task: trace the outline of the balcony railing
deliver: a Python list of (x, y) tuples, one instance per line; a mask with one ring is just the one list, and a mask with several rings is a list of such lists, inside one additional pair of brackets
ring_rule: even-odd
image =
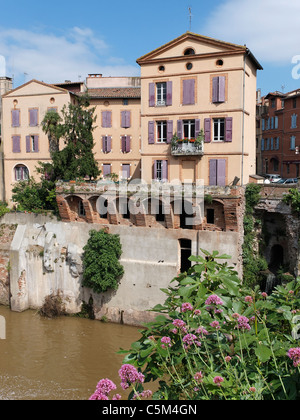
[(197, 155), (203, 155), (204, 151), (203, 142), (189, 142), (191, 141), (185, 142), (179, 142), (181, 141), (174, 143), (171, 144), (171, 154), (174, 156), (178, 156)]

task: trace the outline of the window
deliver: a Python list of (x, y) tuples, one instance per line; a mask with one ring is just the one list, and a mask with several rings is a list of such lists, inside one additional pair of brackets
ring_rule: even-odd
[(79, 201), (78, 212), (79, 216), (81, 216), (85, 217), (86, 215), (85, 208), (84, 210), (84, 205), (82, 200)]
[(160, 143), (166, 143), (167, 141), (167, 121), (157, 121), (156, 125), (157, 131), (157, 142)]
[(13, 136), (12, 139), (12, 149), (13, 153), (19, 153), (21, 152), (20, 143), (20, 137), (18, 134), (17, 136)]
[(277, 159), (273, 159), (273, 168), (274, 172), (278, 172), (279, 164), (278, 160)]
[(293, 108), (296, 108), (297, 106), (297, 98), (293, 98)]
[(275, 108), (276, 104), (276, 100), (273, 98), (271, 101), (271, 108)]
[(195, 52), (193, 48), (187, 48), (184, 53), (185, 56), (191, 55), (195, 55)]
[(168, 176), (168, 162), (165, 160), (155, 160), (154, 163), (154, 179), (161, 181), (163, 180), (167, 180)]
[(187, 70), (191, 70), (193, 68), (193, 64), (189, 62), (189, 63), (186, 64), (186, 68)]
[(215, 217), (214, 213), (214, 209), (207, 209), (207, 223), (210, 224), (214, 224)]
[(102, 150), (104, 153), (108, 153), (111, 152), (111, 136), (102, 136)]
[(195, 137), (195, 120), (183, 120), (183, 137), (187, 139), (194, 139)]
[(26, 151), (27, 153), (34, 152), (39, 152), (39, 136), (37, 135), (28, 135), (30, 136), (26, 136)]
[(125, 179), (126, 180), (130, 178), (130, 164), (122, 164), (122, 179)]
[(291, 117), (291, 128), (297, 128), (297, 114), (293, 114)]
[(266, 130), (265, 129), (265, 121), (266, 120), (262, 119), (262, 131)]
[(14, 168), (15, 176), (15, 181), (28, 180), (29, 178), (29, 173), (28, 168), (24, 165), (20, 165), (22, 164), (18, 165)]
[(220, 103), (225, 102), (225, 84), (226, 80), (225, 76), (221, 76), (217, 77), (213, 77), (212, 80), (212, 102), (215, 103)]
[(278, 116), (275, 116), (275, 129), (278, 129)]
[(105, 177), (111, 174), (111, 164), (103, 164), (103, 177)]
[(225, 137), (225, 119), (223, 118), (215, 118), (217, 119), (213, 119), (213, 140), (216, 141), (224, 141)]
[(275, 140), (275, 150), (279, 150), (279, 141), (280, 141), (278, 136)]
[(156, 105), (159, 106), (164, 106), (166, 105), (167, 93), (167, 89), (166, 82), (156, 83)]
[(216, 185), (221, 186), (225, 186), (226, 180), (226, 160), (224, 159), (210, 159), (209, 162), (209, 185), (216, 186)]
[(295, 150), (295, 146), (296, 138), (295, 136), (291, 136), (290, 141), (290, 150)]
[(20, 125), (20, 110), (17, 110), (15, 109), (11, 111), (12, 115), (12, 127), (19, 127)]
[(121, 149), (122, 153), (129, 153), (131, 149), (131, 137), (127, 135), (121, 137)]
[(38, 125), (38, 109), (36, 108), (31, 108), (33, 109), (29, 109), (29, 126), (33, 127)]
[(101, 113), (102, 127), (105, 128), (111, 128), (112, 124), (112, 115), (111, 111), (102, 111)]
[(123, 99), (123, 105), (126, 106), (127, 106), (129, 102), (128, 99)]
[(195, 103), (195, 80), (194, 78), (192, 79), (184, 79), (182, 82), (182, 104), (185, 105), (194, 105)]
[(129, 111), (121, 111), (121, 127), (124, 128), (130, 128), (131, 124), (131, 112)]

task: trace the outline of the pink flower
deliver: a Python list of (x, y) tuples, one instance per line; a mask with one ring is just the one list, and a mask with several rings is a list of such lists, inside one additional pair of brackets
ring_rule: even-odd
[(201, 346), (201, 344), (197, 339), (197, 337), (193, 334), (188, 334), (183, 337), (184, 347), (186, 349), (190, 348), (193, 344), (194, 344), (199, 347)]
[(187, 331), (186, 326), (185, 328), (186, 324), (183, 320), (177, 319), (175, 319), (172, 323), (175, 327), (179, 328), (183, 333), (186, 333)]
[(213, 381), (217, 386), (221, 386), (221, 384), (224, 380), (225, 379), (220, 376), (215, 376), (217, 377), (214, 377)]
[(144, 381), (144, 376), (142, 373), (138, 372), (136, 368), (133, 366), (129, 364), (123, 364), (119, 371), (119, 375), (121, 379), (121, 386), (124, 390), (128, 388), (132, 383), (136, 382), (143, 383)]
[(192, 305), (190, 303), (186, 302), (187, 303), (183, 303), (181, 307), (181, 311), (183, 312), (192, 311), (193, 309)]
[(200, 370), (199, 372), (195, 373), (194, 378), (194, 379), (197, 383), (201, 383), (203, 379), (203, 375), (204, 376)]
[(300, 347), (296, 348), (290, 348), (287, 354), (288, 356), (293, 362), (294, 367), (298, 367), (300, 364)]
[(160, 346), (163, 348), (166, 348), (166, 344), (169, 347), (171, 347), (171, 338), (166, 336), (165, 336), (161, 338), (161, 343), (164, 343)]
[(268, 296), (269, 295), (265, 292), (262, 292), (261, 295), (262, 297), (267, 298)]
[(250, 387), (249, 390), (249, 392), (254, 393), (256, 392), (256, 388), (254, 387)]
[(196, 331), (197, 334), (201, 337), (205, 336), (203, 335), (207, 335), (209, 334), (208, 332), (204, 327), (200, 326)]
[(215, 294), (210, 296), (209, 296), (205, 302), (206, 305), (212, 305), (210, 304), (219, 305), (223, 305), (223, 301), (216, 295)]
[(109, 400), (108, 394), (113, 390), (117, 388), (115, 384), (110, 380), (106, 378), (107, 379), (101, 379), (98, 383), (95, 391), (89, 399), (90, 400)]
[(251, 328), (249, 324), (249, 319), (247, 317), (243, 316), (239, 316), (237, 320), (238, 324), (237, 328), (243, 330), (250, 330)]
[(197, 309), (194, 311), (194, 315), (200, 315), (201, 314), (201, 310)]
[(253, 303), (253, 298), (250, 296), (246, 296), (245, 298), (245, 302), (249, 303)]
[(210, 325), (212, 328), (219, 329), (221, 328), (219, 322), (217, 321), (212, 321), (214, 322), (210, 323)]
[(230, 362), (232, 358), (230, 356), (226, 356), (225, 359), (226, 362)]

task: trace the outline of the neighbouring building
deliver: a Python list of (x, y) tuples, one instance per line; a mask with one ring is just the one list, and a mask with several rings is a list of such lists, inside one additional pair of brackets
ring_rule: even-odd
[(258, 129), (257, 136), (257, 173), (261, 175), (270, 174), (277, 174), (284, 178), (295, 178), (300, 176), (300, 158), (299, 154), (300, 138), (300, 129), (298, 116), (300, 105), (300, 90), (295, 90), (287, 93), (277, 92), (271, 92), (262, 98), (260, 104), (257, 104)]
[[(170, 42), (139, 58), (137, 62), (141, 67), (141, 93), (142, 179), (148, 183), (154, 180), (174, 180), (194, 182), (198, 179), (203, 179), (205, 185), (218, 185), (222, 186), (239, 182), (243, 184), (248, 183), (250, 175), (256, 173), (255, 160), (255, 138), (256, 72), (262, 68), (247, 47), (229, 43), (188, 32)], [(203, 129), (203, 141), (196, 140)]]

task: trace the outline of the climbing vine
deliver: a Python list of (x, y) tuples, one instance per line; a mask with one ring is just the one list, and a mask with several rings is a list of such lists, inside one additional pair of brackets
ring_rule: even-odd
[(256, 239), (256, 234), (255, 229), (260, 222), (262, 221), (255, 218), (254, 213), (254, 207), (259, 203), (261, 187), (259, 184), (248, 184), (245, 193), (245, 200), (244, 231), (243, 256), (243, 277), (245, 285), (250, 287), (260, 283), (260, 273), (268, 268), (268, 264), (264, 257), (260, 253), (260, 249), (256, 250), (254, 243)]
[(83, 286), (91, 288), (94, 292), (99, 293), (104, 292), (110, 289), (116, 290), (118, 287), (120, 279), (124, 273), (123, 267), (119, 261), (122, 251), (119, 235), (110, 234), (103, 230), (98, 231), (94, 230), (90, 230), (90, 236), (87, 243), (84, 247), (83, 260)]

